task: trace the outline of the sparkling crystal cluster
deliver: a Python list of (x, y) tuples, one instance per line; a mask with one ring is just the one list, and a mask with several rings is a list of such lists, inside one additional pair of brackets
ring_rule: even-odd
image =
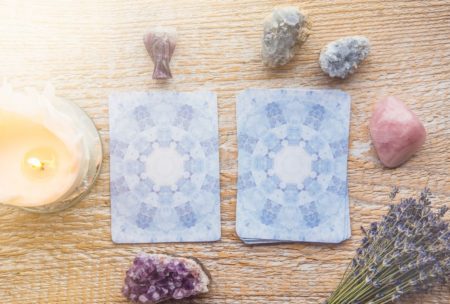
[(352, 37), (345, 37), (332, 42), (327, 45), (322, 49), (319, 60), (319, 63), (323, 71), (331, 77), (338, 77), (343, 79), (355, 72), (358, 66), (368, 55), (370, 51), (370, 42), (365, 36), (354, 36)]
[(132, 266), (126, 273), (125, 283), (122, 292), (125, 297), (134, 302), (146, 304), (157, 303), (168, 300), (177, 300), (208, 292), (208, 286), (211, 280), (201, 264), (193, 259), (157, 254), (140, 254), (135, 259)]
[(280, 7), (273, 10), (272, 14), (267, 17), (264, 22), (264, 32), (262, 42), (262, 60), (264, 64), (270, 67), (278, 67), (286, 64), (292, 59), (295, 54), (296, 46), (300, 45), (306, 41), (310, 33), (310, 23), (308, 22), (306, 14), (300, 11), (297, 7), (288, 6), (286, 7)]

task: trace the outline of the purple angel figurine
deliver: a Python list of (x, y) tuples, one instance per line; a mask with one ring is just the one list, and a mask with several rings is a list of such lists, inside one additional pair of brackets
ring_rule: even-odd
[(175, 49), (177, 37), (176, 29), (171, 27), (157, 27), (149, 30), (144, 36), (144, 44), (148, 53), (153, 61), (154, 65), (153, 79), (167, 79), (172, 78), (172, 76), (169, 65), (172, 56)]

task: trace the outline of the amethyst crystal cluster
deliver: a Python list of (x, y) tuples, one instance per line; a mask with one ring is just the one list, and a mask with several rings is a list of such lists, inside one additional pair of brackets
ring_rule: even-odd
[(125, 297), (134, 302), (147, 304), (160, 302), (173, 299), (177, 300), (208, 292), (208, 286), (210, 282), (209, 276), (203, 267), (200, 263), (192, 259), (177, 257), (173, 257), (166, 255), (156, 254), (148, 255), (143, 253), (137, 256), (129, 270), (126, 273), (125, 283), (122, 292)]

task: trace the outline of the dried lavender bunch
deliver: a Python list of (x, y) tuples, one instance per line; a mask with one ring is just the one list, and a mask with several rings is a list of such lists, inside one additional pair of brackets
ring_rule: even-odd
[[(448, 208), (444, 206), (434, 213), (430, 207), (430, 191), (426, 189), (420, 193), (420, 198), (412, 198), (402, 199), (400, 203), (391, 205), (387, 215), (383, 216), (382, 221), (377, 223), (372, 223), (369, 230), (362, 229), (364, 235), (361, 246), (357, 249), (355, 255), (338, 287), (325, 303), (330, 304), (347, 304), (368, 303), (375, 304), (390, 303), (407, 294), (429, 291), (433, 286), (448, 283), (450, 276), (450, 236), (448, 225), (443, 218)], [(395, 188), (390, 196), (393, 200), (399, 190)]]

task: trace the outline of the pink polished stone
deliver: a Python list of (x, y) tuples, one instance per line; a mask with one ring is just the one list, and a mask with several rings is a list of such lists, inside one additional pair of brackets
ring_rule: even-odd
[(380, 160), (386, 167), (393, 168), (402, 164), (408, 160), (414, 153), (418, 151), (425, 141), (426, 136), (426, 132), (423, 125), (414, 113), (409, 110), (404, 103), (395, 97), (390, 96), (382, 99), (376, 106), (371, 118), (369, 126), (372, 139), (374, 146)]

